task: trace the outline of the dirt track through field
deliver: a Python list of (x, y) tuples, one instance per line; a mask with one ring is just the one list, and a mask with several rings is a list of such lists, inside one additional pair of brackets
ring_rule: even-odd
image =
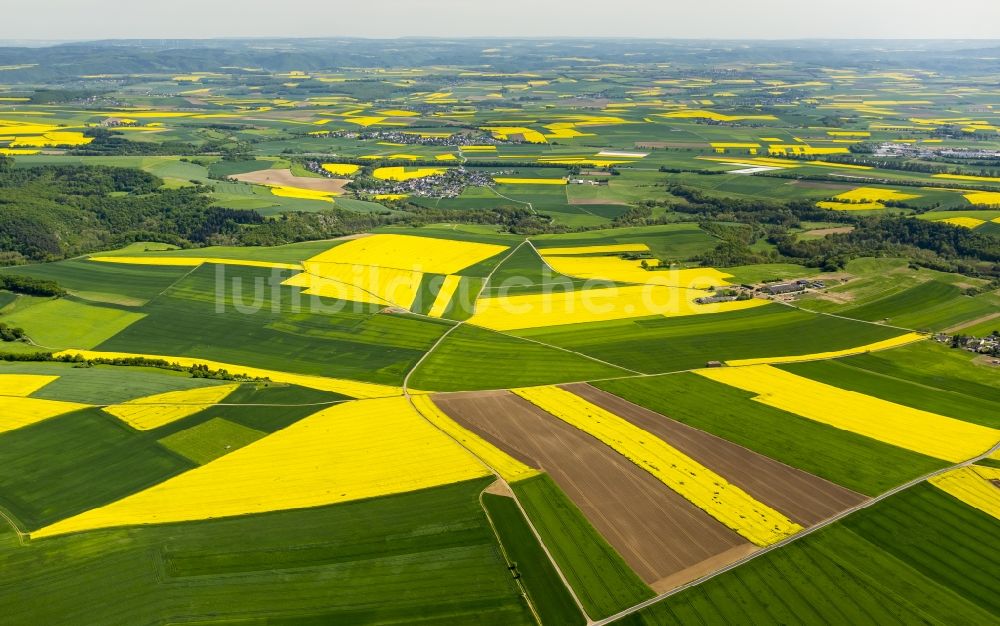
[(263, 185), (279, 185), (319, 191), (342, 193), (345, 185), (350, 181), (345, 179), (308, 177), (294, 176), (290, 169), (268, 169), (234, 175), (229, 177), (244, 182)]
[(545, 470), (582, 511), (588, 519), (636, 572), (658, 592), (695, 578), (723, 564), (717, 561), (724, 554), (726, 564), (753, 551), (752, 545), (671, 490), (650, 474), (593, 437), (558, 419), (508, 391), (485, 391), (434, 395), (433, 401), (452, 418), (513, 456), (537, 468)]
[(864, 501), (866, 497), (811, 474), (784, 464), (723, 439), (668, 418), (585, 383), (561, 385), (561, 387), (617, 415), (661, 439), (738, 486), (756, 499), (780, 511), (798, 523), (808, 527)]

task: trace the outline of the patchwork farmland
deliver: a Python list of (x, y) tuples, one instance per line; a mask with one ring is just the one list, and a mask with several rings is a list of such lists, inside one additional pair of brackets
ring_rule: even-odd
[(165, 50), (161, 68), (135, 67), (130, 55), (92, 63), (7, 64), (0, 45), (0, 463), (0, 609), (10, 624), (771, 624), (996, 623), (1000, 525), (1000, 123), (994, 67), (959, 47), (963, 70), (935, 65), (925, 55), (891, 49), (865, 61), (825, 49), (708, 47), (628, 41), (581, 50), (572, 41), (467, 43), (396, 40), (394, 55), (359, 39), (348, 58), (322, 56), (341, 43), (291, 43), (272, 57), (233, 41), (217, 56), (183, 45), (199, 67), (183, 67)]

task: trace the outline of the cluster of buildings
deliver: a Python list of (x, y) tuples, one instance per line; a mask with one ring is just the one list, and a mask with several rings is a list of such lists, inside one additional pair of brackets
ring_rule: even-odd
[(333, 138), (344, 138), (354, 140), (367, 140), (404, 145), (451, 146), (486, 145), (498, 145), (507, 144), (511, 142), (498, 139), (487, 133), (464, 131), (448, 135), (442, 134), (423, 134), (393, 130), (370, 130), (362, 131), (332, 130), (328, 132), (314, 131), (310, 134), (317, 136)]
[(957, 335), (949, 335), (945, 333), (940, 333), (934, 336), (936, 341), (943, 343), (949, 343), (953, 348), (957, 348), (980, 354), (987, 354), (993, 356), (1000, 356), (1000, 335), (992, 334), (985, 337), (979, 337), (956, 334)]
[(494, 183), (491, 175), (482, 171), (468, 170), (462, 167), (448, 168), (443, 174), (401, 181), (379, 181), (384, 184), (377, 189), (366, 189), (365, 192), (380, 195), (404, 195), (421, 197), (454, 198), (459, 196), (465, 188), (490, 186)]
[(716, 290), (712, 295), (697, 298), (695, 302), (699, 304), (708, 304), (750, 299), (756, 296), (772, 297), (779, 296), (790, 296), (804, 293), (811, 289), (822, 289), (826, 287), (826, 283), (820, 280), (800, 279), (793, 281), (767, 283), (762, 286), (750, 284), (742, 284), (737, 287)]
[[(824, 281), (816, 280), (801, 279), (793, 281), (767, 284), (757, 290), (764, 294), (773, 296), (799, 293), (804, 292), (809, 289), (821, 289), (826, 286)], [(748, 287), (753, 288), (753, 286), (743, 285), (744, 288)]]
[(993, 148), (971, 148), (937, 147), (920, 144), (886, 142), (878, 145), (874, 150), (874, 156), (883, 157), (926, 158), (942, 157), (946, 158), (975, 160), (980, 159), (995, 159), (1000, 158), (1000, 150)]

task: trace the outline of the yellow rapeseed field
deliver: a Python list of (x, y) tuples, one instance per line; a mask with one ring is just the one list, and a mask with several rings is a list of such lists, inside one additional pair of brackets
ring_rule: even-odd
[(412, 401), (419, 413), (436, 426), (459, 442), (467, 449), (500, 475), (506, 481), (513, 482), (531, 477), (540, 474), (539, 470), (530, 467), (519, 461), (454, 421), (433, 402), (430, 396), (413, 396)]
[(964, 194), (964, 196), (969, 203), (975, 205), (993, 206), (1000, 207), (1000, 192), (973, 192)]
[(1000, 183), (1000, 177), (987, 177), (971, 175), (943, 174), (935, 174), (931, 177), (945, 179), (966, 181), (987, 182)]
[(376, 234), (348, 241), (310, 258), (307, 262), (342, 263), (379, 266), (441, 274), (454, 274), (463, 269), (507, 250), (507, 246), (397, 234)]
[(420, 416), (405, 397), (348, 402), (325, 409), (236, 451), (131, 496), (58, 522), (32, 533), (32, 539), (100, 528), (208, 519), (273, 511), (314, 507), (411, 491), (490, 475), (487, 469), (467, 451)]
[(628, 260), (615, 256), (571, 256), (553, 255), (543, 251), (545, 261), (555, 272), (574, 277), (586, 279), (604, 280), (628, 283), (669, 286), (690, 289), (704, 289), (711, 286), (725, 286), (730, 275), (713, 268), (672, 269), (651, 271), (642, 268), (642, 260)]
[(455, 293), (461, 283), (461, 276), (452, 274), (446, 276), (442, 284), (428, 313), (429, 317), (436, 317), (440, 318), (445, 312)]
[[(299, 374), (233, 364), (198, 358), (175, 356), (134, 353), (81, 350), (72, 349), (55, 353), (56, 357), (78, 355), (85, 359), (115, 359), (142, 358), (152, 360), (162, 360), (182, 367), (205, 366), (213, 370), (225, 370), (232, 374), (252, 377), (267, 378), (274, 382), (298, 385), (303, 387), (332, 392), (355, 398), (377, 398), (402, 395), (403, 388), (379, 384), (311, 375)], [(424, 392), (409, 389), (411, 394)]]
[(986, 221), (978, 218), (961, 216), (963, 217), (954, 217), (942, 219), (936, 221), (970, 229), (974, 229), (986, 223)]
[(239, 387), (237, 383), (168, 392), (134, 399), (124, 403), (104, 407), (106, 412), (120, 419), (137, 430), (151, 430), (197, 413), (219, 403)]
[[(19, 134), (14, 141), (10, 143), (10, 147), (44, 147), (68, 145), (73, 146), (86, 145), (93, 141), (93, 138), (85, 136), (82, 132), (70, 131), (57, 131), (45, 133), (41, 135), (25, 136)], [(19, 131), (18, 127), (10, 130)]]
[(0, 396), (0, 433), (18, 429), (56, 416), (86, 408), (91, 405), (76, 403), (17, 396)]
[(320, 201), (334, 203), (333, 196), (338, 195), (334, 192), (324, 191), (277, 185), (268, 185), (273, 196)]
[(419, 291), (424, 272), (449, 275), (506, 250), (505, 246), (404, 235), (378, 234), (352, 240), (329, 249), (303, 262), (304, 273), (289, 278), (282, 284), (306, 288), (306, 294), (410, 309)]
[(30, 155), (39, 154), (41, 150), (24, 149), (0, 148), (0, 155), (7, 156)]
[(772, 144), (768, 146), (768, 153), (774, 155), (813, 155), (844, 154), (849, 153), (848, 147), (819, 147), (802, 144)]
[(797, 355), (728, 360), (726, 364), (730, 366), (743, 366), (752, 365), (789, 363), (829, 359), (877, 351), (905, 345), (926, 339), (927, 335), (911, 332), (884, 340), (841, 350)]
[(1000, 468), (973, 465), (959, 468), (931, 478), (929, 482), (957, 499), (1000, 520), (1000, 488), (993, 481), (1000, 481)]
[(700, 305), (693, 300), (704, 293), (699, 291), (652, 285), (627, 286), (568, 291), (556, 291), (550, 294), (525, 294), (477, 299), (475, 314), (468, 319), (469, 323), (496, 330), (510, 330), (622, 319), (655, 315), (682, 316), (740, 310), (768, 304), (766, 300), (756, 299)]
[(406, 194), (376, 194), (374, 197), (375, 200), (386, 201), (396, 201), (404, 199), (409, 196)]
[(605, 245), (585, 246), (542, 248), (538, 250), (540, 255), (544, 257), (553, 256), (566, 256), (590, 254), (602, 254), (636, 252), (645, 252), (649, 251), (649, 247), (643, 243), (628, 243), (626, 244), (613, 244)]
[(297, 264), (269, 262), (244, 259), (237, 259), (206, 257), (156, 256), (91, 256), (88, 260), (98, 262), (126, 264), (195, 267), (204, 264), (216, 264), (298, 270), (302, 269), (301, 265)]
[(561, 178), (516, 178), (498, 177), (493, 180), (499, 184), (532, 185), (566, 185), (568, 180)]
[(422, 178), (444, 174), (447, 170), (444, 168), (407, 168), (400, 166), (395, 167), (383, 167), (375, 169), (372, 173), (373, 178), (382, 180), (403, 181)]
[(408, 309), (413, 303), (419, 291), (423, 273), (411, 270), (369, 265), (307, 261), (302, 262), (306, 272), (295, 276), (282, 283), (286, 285), (306, 287), (307, 294), (360, 302), (368, 302), (376, 304), (388, 304)]
[(859, 202), (851, 203), (832, 201), (819, 201), (815, 204), (820, 208), (831, 210), (844, 211), (856, 211), (884, 209), (885, 205), (880, 202)]
[(562, 420), (600, 440), (654, 476), (670, 488), (726, 526), (757, 545), (765, 546), (785, 538), (801, 530), (800, 526), (778, 511), (760, 502), (710, 469), (661, 440), (624, 419), (565, 390), (552, 386), (514, 389), (515, 393)]
[[(378, 295), (373, 289), (378, 289), (378, 285), (357, 285), (339, 280), (320, 276), (307, 272), (303, 272), (290, 277), (281, 283), (285, 286), (300, 287), (306, 295), (385, 306), (394, 306), (392, 302)], [(354, 266), (344, 266), (344, 273), (349, 273)], [(353, 275), (350, 278), (361, 278)], [(363, 269), (365, 266), (356, 266)]]
[(833, 197), (836, 199), (845, 202), (886, 201), (903, 201), (921, 197), (918, 195), (905, 193), (894, 190), (869, 187), (860, 187)]
[(952, 462), (961, 462), (990, 449), (1000, 438), (1000, 431), (991, 428), (928, 412), (825, 384), (767, 365), (753, 365), (742, 367), (728, 367), (697, 370), (698, 374), (712, 380), (757, 394), (755, 401), (810, 419), (930, 456)]
[(725, 122), (750, 121), (771, 121), (779, 119), (773, 115), (728, 115), (706, 110), (680, 110), (667, 113), (657, 114), (662, 117), (677, 119), (709, 119), (714, 121)]
[(513, 136), (519, 135), (523, 137), (523, 141), (530, 143), (547, 143), (546, 137), (540, 132), (527, 127), (511, 126), (492, 126), (490, 127), (482, 127), (482, 130), (490, 132), (496, 139), (503, 140), (508, 140)]
[(322, 163), (322, 169), (332, 174), (340, 176), (349, 176), (355, 174), (360, 169), (359, 165), (354, 164)]
[(0, 396), (12, 396), (25, 397), (30, 395), (58, 378), (59, 376), (23, 374), (0, 374)]

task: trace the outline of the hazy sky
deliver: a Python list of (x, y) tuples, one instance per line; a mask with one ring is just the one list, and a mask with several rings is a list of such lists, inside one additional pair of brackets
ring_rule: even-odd
[(373, 37), (425, 36), (616, 36), (700, 38), (1000, 38), (1000, 0), (479, 0), (4, 0), (0, 15), (0, 39), (198, 38), (252, 36), (350, 36)]

